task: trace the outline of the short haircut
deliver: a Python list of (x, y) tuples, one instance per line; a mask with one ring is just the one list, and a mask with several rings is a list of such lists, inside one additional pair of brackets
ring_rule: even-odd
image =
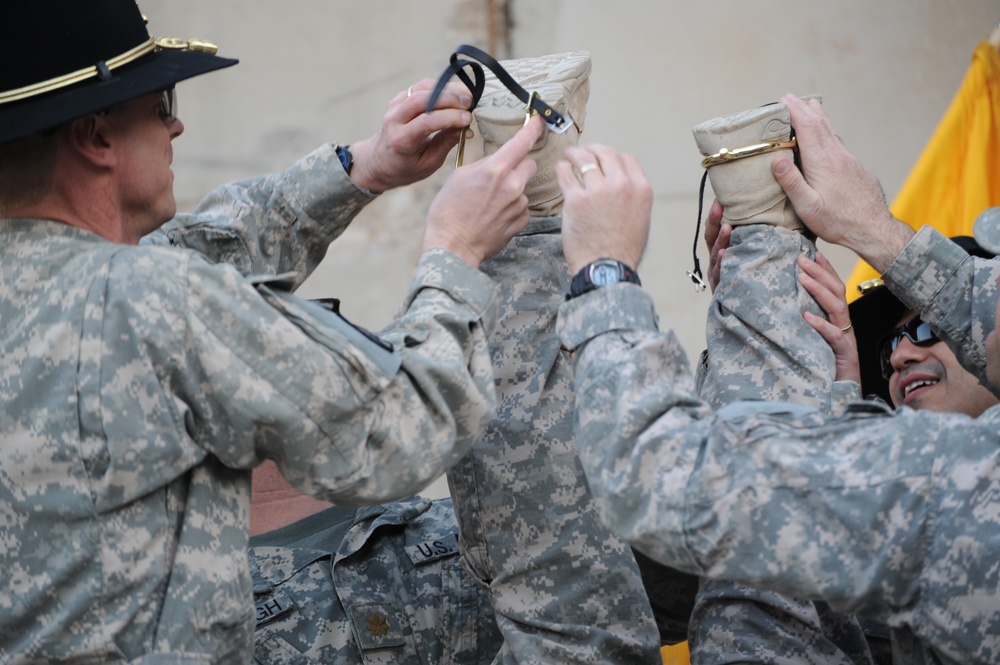
[(0, 145), (0, 217), (9, 216), (10, 212), (20, 207), (39, 203), (51, 189), (56, 159), (58, 141), (54, 132), (35, 133)]

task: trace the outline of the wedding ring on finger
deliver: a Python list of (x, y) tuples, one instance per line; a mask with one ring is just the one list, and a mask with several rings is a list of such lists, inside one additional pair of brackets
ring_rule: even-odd
[(407, 97), (413, 96), (412, 95), (413, 91), (413, 87), (412, 85), (408, 87), (407, 92)]
[(841, 332), (846, 334), (847, 333), (852, 329), (853, 325), (852, 323), (847, 326), (839, 329)]
[(581, 177), (590, 171), (598, 169), (600, 167), (595, 163), (588, 163), (579, 168), (579, 172)]

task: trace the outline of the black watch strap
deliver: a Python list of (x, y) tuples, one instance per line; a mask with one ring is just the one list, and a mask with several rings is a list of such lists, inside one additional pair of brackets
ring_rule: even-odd
[(627, 282), (642, 286), (636, 271), (620, 261), (608, 258), (602, 258), (585, 265), (572, 279), (567, 299), (571, 299), (594, 290), (602, 286), (623, 282)]

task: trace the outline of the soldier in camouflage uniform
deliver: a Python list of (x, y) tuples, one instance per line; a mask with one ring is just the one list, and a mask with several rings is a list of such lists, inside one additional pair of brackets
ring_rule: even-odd
[[(0, 44), (9, 66), (0, 79), (0, 294), (0, 346), (3, 350), (0, 421), (0, 568), (5, 570), (0, 615), (0, 662), (248, 663), (252, 656), (252, 584), (246, 556), (251, 468), (270, 457), (297, 488), (326, 500), (356, 504), (413, 493), (467, 451), (493, 414), (495, 395), (486, 339), (494, 318), (495, 287), (476, 267), (528, 223), (523, 188), (535, 169), (525, 156), (543, 128), (536, 121), (494, 157), (452, 174), (431, 208), (423, 255), (400, 316), (377, 337), (349, 325), (334, 312), (296, 298), (281, 287), (300, 283), (372, 194), (435, 171), (471, 116), (461, 109), (471, 101), (456, 89), (445, 94), (441, 112), (423, 116), (430, 80), (394, 98), (377, 136), (355, 144), (354, 172), (348, 178), (335, 145), (324, 146), (281, 173), (223, 187), (209, 196), (195, 214), (174, 217), (170, 142), (185, 129), (173, 112), (174, 83), (233, 63), (190, 45), (185, 49), (158, 47), (133, 0), (68, 3), (36, 0), (11, 3), (4, 18), (18, 29)], [(22, 53), (51, 42), (60, 44), (50, 57), (24, 60)], [(286, 280), (248, 280), (243, 273), (288, 273)], [(191, 246), (209, 255), (169, 246)]]
[[(501, 285), (501, 309), (496, 329), (489, 341), (497, 381), (498, 412), (485, 433), (465, 458), (448, 473), (448, 481), (458, 518), (463, 555), (474, 575), (487, 587), (505, 643), (497, 663), (619, 663), (658, 662), (658, 636), (636, 563), (628, 546), (601, 524), (573, 443), (573, 390), (570, 363), (555, 334), (556, 314), (570, 283), (560, 238), (562, 196), (551, 169), (566, 146), (575, 144), (582, 129), (589, 91), (590, 56), (581, 52), (502, 62), (514, 78), (561, 113), (567, 112), (576, 124), (563, 135), (546, 132), (532, 153), (540, 169), (526, 190), (532, 218), (527, 228), (482, 268)], [(524, 105), (489, 75), (486, 91), (475, 113), (486, 154), (501, 149), (525, 121)]]
[(253, 661), (262, 665), (286, 663), (383, 663), (395, 665), (488, 665), (501, 648), (502, 639), (485, 589), (474, 582), (459, 558), (458, 527), (450, 500), (432, 501), (417, 497), (355, 510), (331, 506), (294, 491), (271, 464), (267, 462), (254, 470), (250, 549), (257, 626)]
[[(708, 348), (698, 366), (699, 396), (716, 410), (733, 401), (762, 400), (801, 403), (829, 412), (842, 410), (848, 399), (856, 398), (857, 383), (835, 381), (835, 355), (803, 316), (804, 311), (821, 318), (826, 314), (798, 279), (798, 259), (816, 260), (816, 247), (769, 169), (776, 155), (792, 156), (791, 148), (713, 163), (713, 153), (769, 142), (787, 141), (792, 135), (787, 106), (772, 104), (698, 124), (692, 131), (704, 157), (717, 200), (711, 210), (708, 224), (717, 226), (720, 218), (732, 225), (731, 238), (708, 312), (707, 327)], [(826, 603), (796, 599), (725, 580), (703, 579), (692, 615), (689, 633), (692, 664), (744, 663), (838, 665), (872, 665), (872, 658), (858, 617), (832, 611)], [(847, 327), (851, 321), (843, 320), (837, 327)]]
[[(560, 311), (560, 337), (576, 351), (577, 435), (585, 468), (604, 517), (618, 532), (659, 561), (712, 578), (726, 578), (796, 597), (822, 599), (837, 611), (862, 612), (893, 627), (894, 659), (908, 663), (996, 663), (1000, 657), (1000, 569), (995, 562), (1000, 543), (997, 497), (1000, 493), (1000, 408), (990, 408), (979, 417), (888, 408), (873, 402), (851, 403), (841, 416), (831, 416), (809, 405), (775, 402), (735, 402), (716, 410), (697, 397), (684, 352), (673, 333), (658, 333), (651, 300), (631, 283), (604, 287), (568, 302)], [(786, 159), (775, 159), (772, 169), (805, 223), (821, 237), (854, 249), (881, 272), (893, 293), (930, 323), (968, 369), (997, 389), (1000, 384), (1000, 351), (996, 337), (999, 265), (972, 257), (930, 228), (915, 234), (889, 214), (878, 181), (844, 150), (820, 106), (785, 96), (798, 137), (805, 177)], [(596, 171), (581, 184), (573, 181), (568, 164), (558, 170), (566, 198), (563, 244), (572, 270), (603, 254), (636, 265), (643, 251), (649, 220), (648, 182), (624, 168), (604, 149), (567, 153), (577, 167), (597, 157), (607, 181)], [(727, 273), (722, 279), (741, 280), (742, 273)], [(620, 204), (637, 199), (647, 206)]]

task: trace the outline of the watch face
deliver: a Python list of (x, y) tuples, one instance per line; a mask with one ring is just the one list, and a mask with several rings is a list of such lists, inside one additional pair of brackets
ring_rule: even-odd
[(616, 283), (620, 281), (619, 271), (617, 265), (607, 263), (593, 265), (591, 272), (591, 281), (594, 285), (603, 286)]

